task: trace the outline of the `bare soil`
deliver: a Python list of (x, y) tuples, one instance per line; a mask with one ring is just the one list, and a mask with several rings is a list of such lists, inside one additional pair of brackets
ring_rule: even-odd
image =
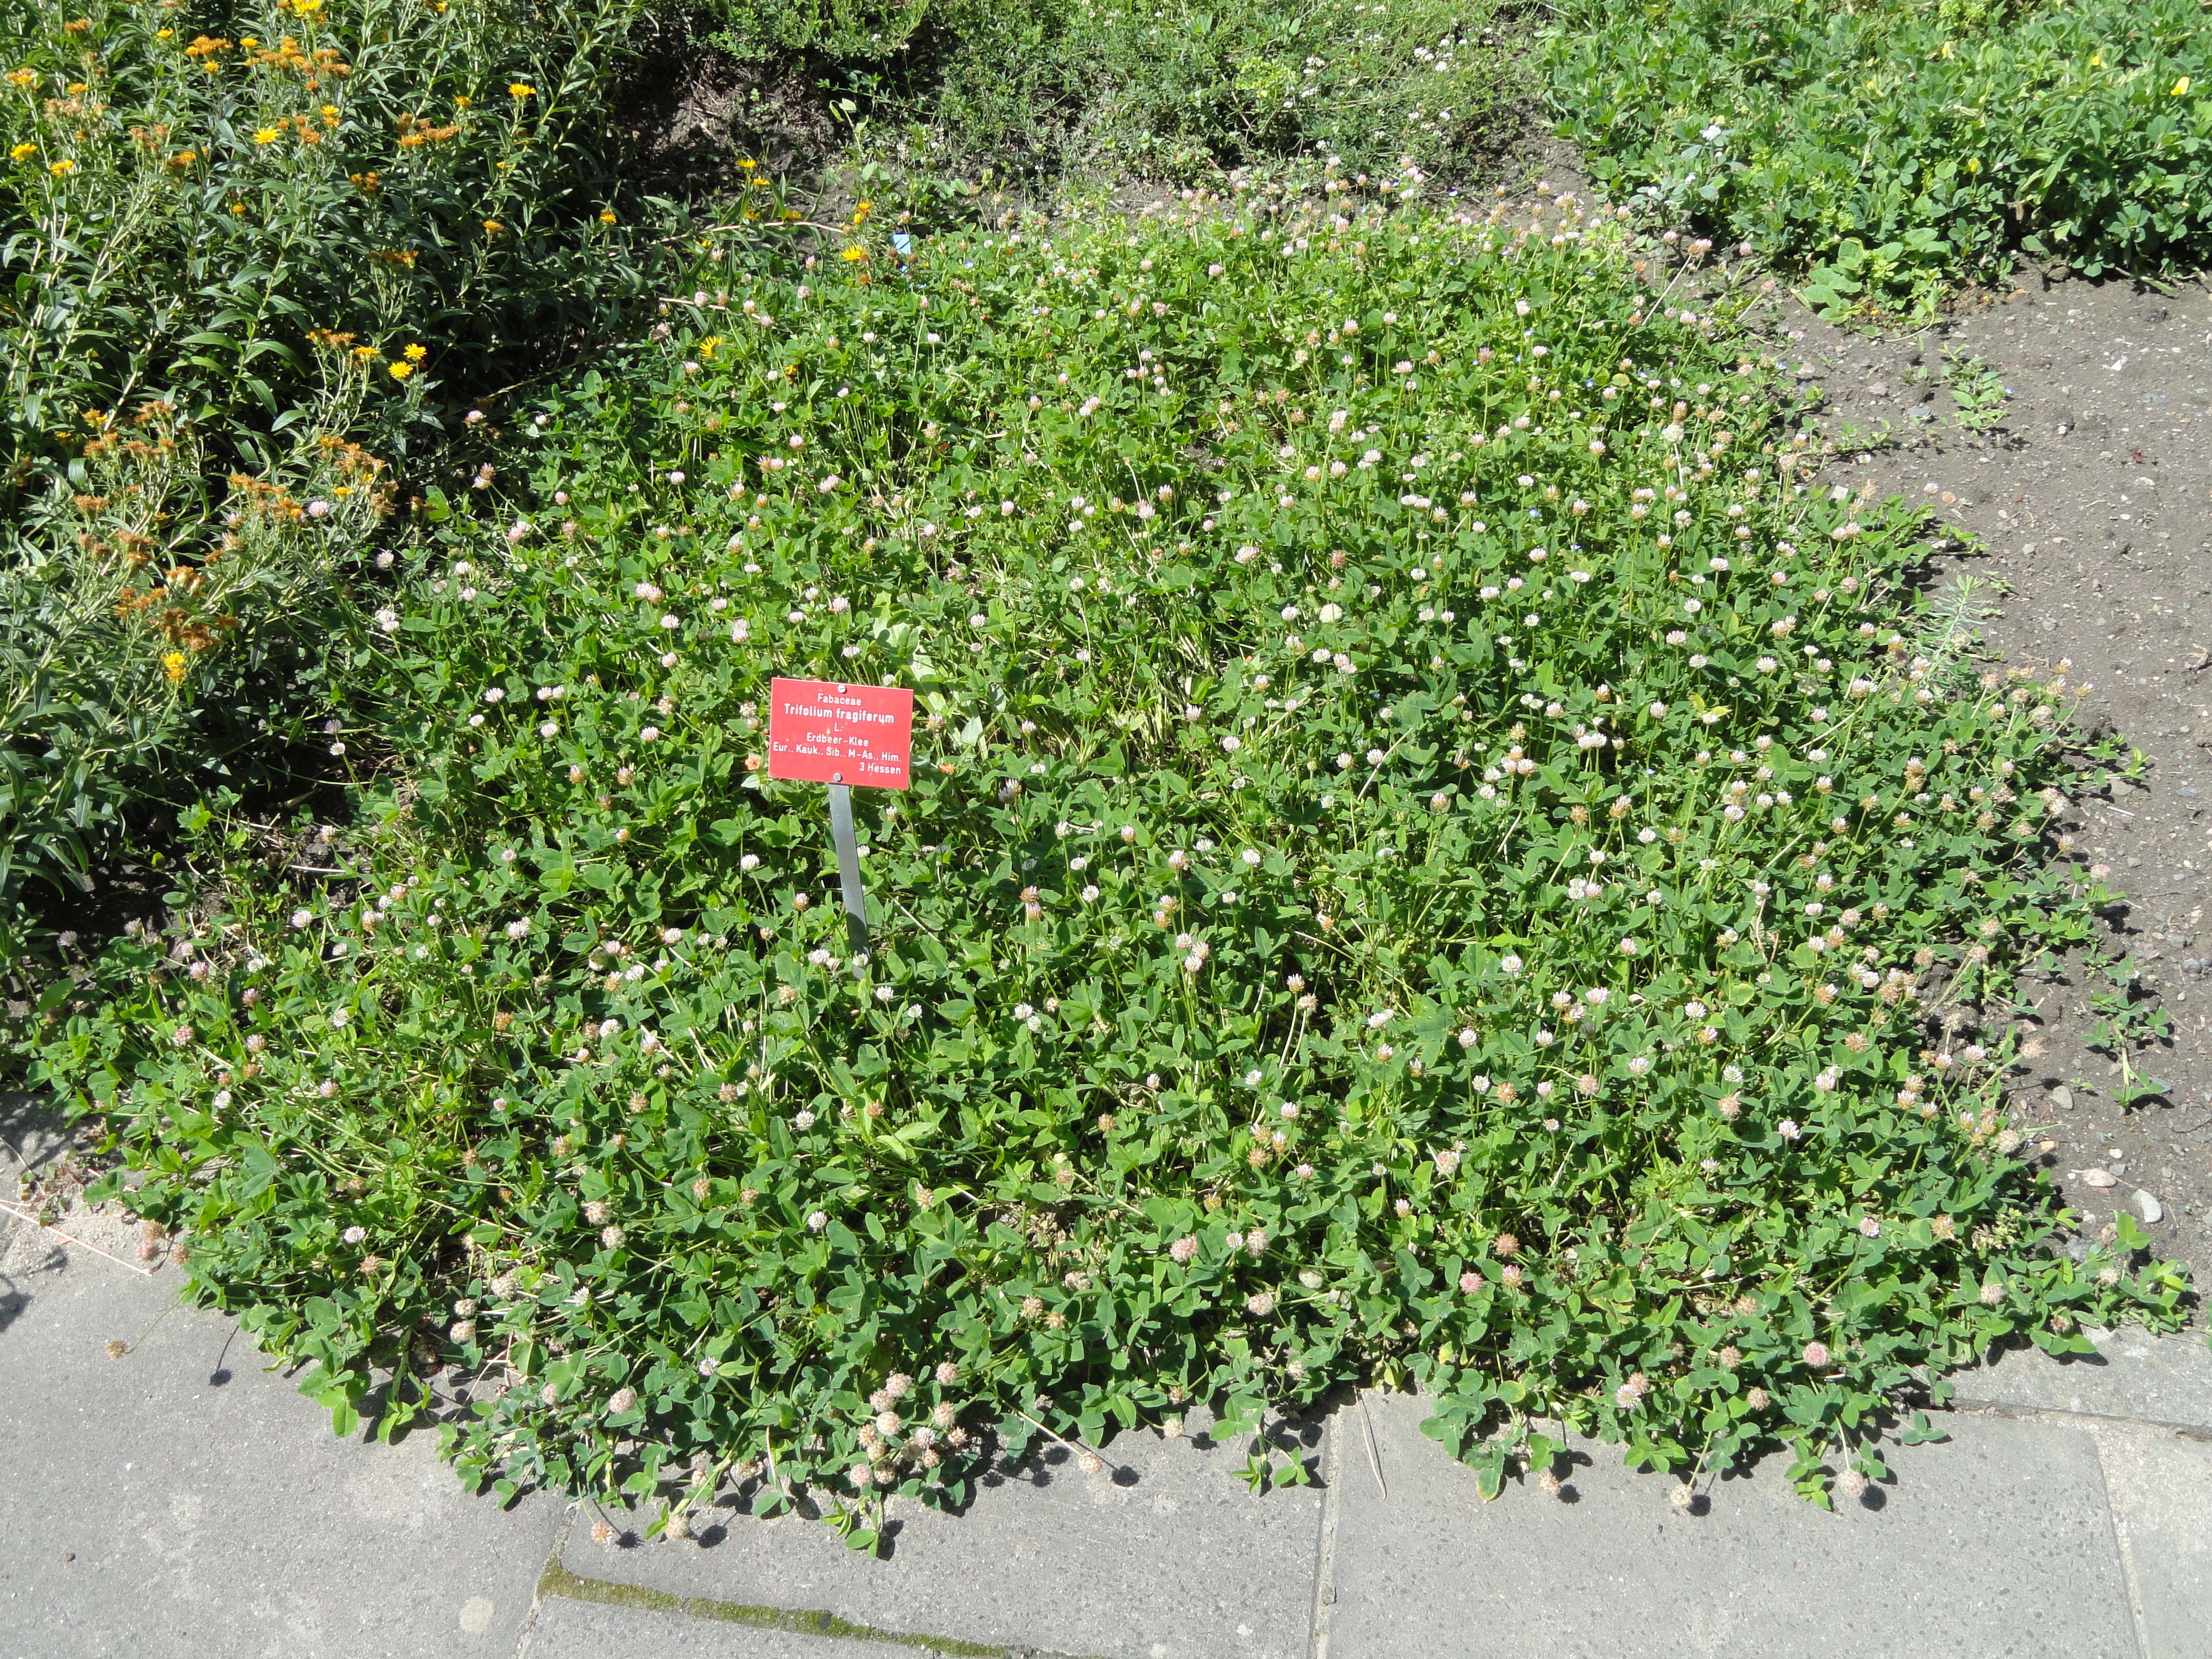
[[(2118, 1057), (2089, 1047), (2098, 1023), (2083, 975), (2072, 972), (2016, 1013), (2022, 1058), (2011, 1079), (2014, 1122), (2035, 1130), (2045, 1163), (2094, 1234), (2121, 1207), (2161, 1218), (2147, 1227), (2160, 1253), (2188, 1261), (2199, 1289), (2212, 1282), (2212, 929), (2204, 920), (2212, 893), (2212, 289), (2201, 278), (2168, 290), (2028, 272), (2011, 294), (1970, 295), (1942, 325), (1909, 333), (1854, 332), (1795, 310), (1775, 344), (1825, 396), (1819, 422), (1841, 445), (1872, 445), (1827, 476), (1856, 478), (1933, 507), (1967, 544), (1933, 574), (1944, 585), (1966, 579), (1987, 599), (1987, 650), (1996, 663), (2039, 670), (2069, 659), (2087, 731), (2117, 734), (2140, 758), (2136, 776), (2078, 795), (2068, 830), (2124, 900), (2105, 913), (2115, 948), (2129, 952), (2141, 997), (2169, 1020), (2171, 1040), (2130, 1054), (2130, 1065), (2168, 1086), (2124, 1110)], [(1946, 355), (1984, 358), (2008, 388), (1999, 425), (1980, 434), (1962, 426), (1942, 374)], [(2083, 1179), (2098, 1168), (2116, 1177), (2109, 1186)]]

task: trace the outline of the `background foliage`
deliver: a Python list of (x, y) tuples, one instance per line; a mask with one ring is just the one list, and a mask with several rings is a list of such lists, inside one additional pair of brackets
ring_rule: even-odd
[(1885, 0), (1868, 6), (1817, 7), (1790, 0), (1664, 0), (1646, 6), (1571, 5), (1539, 55), (1564, 131), (1588, 150), (1593, 173), (1621, 191), (1644, 191), (1811, 276), (1807, 297), (1838, 313), (1864, 305), (1927, 312), (1958, 281), (2003, 282), (2019, 252), (2063, 258), (2092, 276), (2110, 270), (2154, 272), (2212, 253), (2212, 34), (2197, 0), (2096, 0), (2065, 5)]
[(1390, 6), (1361, 0), (1309, 0), (1288, 8), (1246, 0), (1175, 0), (1156, 6), (1117, 0), (934, 1), (929, 4), (867, 5), (827, 0), (797, 5), (714, 0), (721, 43), (747, 62), (799, 62), (823, 85), (845, 96), (882, 138), (930, 168), (984, 169), (1032, 187), (1073, 177), (1212, 182), (1225, 170), (1334, 154), (1355, 171), (1460, 167), (1516, 125), (1508, 41), (1493, 0), (1413, 0)]

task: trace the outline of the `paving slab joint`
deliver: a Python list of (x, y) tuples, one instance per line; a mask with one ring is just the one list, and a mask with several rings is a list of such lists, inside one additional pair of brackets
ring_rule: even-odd
[(2072, 1410), (2065, 1407), (2028, 1406), (1960, 1395), (1954, 1397), (1948, 1406), (1949, 1411), (2023, 1421), (2048, 1421), (2057, 1424), (2075, 1423), (2088, 1425), (2102, 1425), (2160, 1431), (2192, 1440), (2212, 1444), (2212, 1427), (2157, 1419)]
[(1338, 1490), (1341, 1477), (1342, 1432), (1331, 1432), (1325, 1438), (1322, 1455), (1322, 1511), (1317, 1529), (1313, 1606), (1309, 1639), (1308, 1659), (1328, 1659), (1331, 1624), (1335, 1597), (1335, 1542), (1339, 1506)]
[(565, 1566), (557, 1548), (539, 1577), (535, 1592), (538, 1599), (552, 1596), (620, 1608), (674, 1615), (849, 1642), (870, 1642), (954, 1659), (1082, 1659), (1085, 1656), (1027, 1647), (982, 1644), (923, 1633), (902, 1632), (854, 1623), (827, 1611), (799, 1610), (682, 1595), (577, 1575)]
[(575, 1522), (576, 1506), (573, 1502), (565, 1506), (549, 1553), (537, 1581), (533, 1583), (531, 1601), (518, 1631), (513, 1659), (527, 1659), (543, 1604), (547, 1570), (559, 1566), (563, 1559), (568, 1541)]

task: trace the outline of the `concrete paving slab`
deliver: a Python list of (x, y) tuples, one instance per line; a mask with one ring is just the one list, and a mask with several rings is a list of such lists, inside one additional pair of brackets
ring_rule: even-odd
[(928, 1650), (873, 1641), (818, 1637), (749, 1624), (554, 1596), (541, 1601), (535, 1624), (517, 1659), (927, 1659)]
[(2189, 1426), (2212, 1432), (2212, 1352), (2202, 1330), (2160, 1338), (2130, 1327), (2114, 1331), (2088, 1333), (2098, 1353), (2061, 1361), (2033, 1348), (2005, 1353), (1990, 1364), (1952, 1376), (1960, 1402), (2087, 1413)]
[(1327, 1659), (1484, 1659), (1542, 1654), (1548, 1659), (1800, 1659), (2007, 1656), (2007, 1659), (2134, 1659), (2137, 1636), (2093, 1440), (2072, 1428), (1990, 1419), (1951, 1419), (1952, 1442), (1886, 1455), (1899, 1479), (1831, 1515), (1798, 1499), (1775, 1459), (1751, 1478), (1717, 1483), (1705, 1515), (1680, 1515), (1666, 1500), (1671, 1480), (1627, 1472), (1617, 1449), (1582, 1442), (1569, 1503), (1511, 1483), (1498, 1501), (1481, 1503), (1474, 1474), (1418, 1431), (1426, 1402), (1401, 1395), (1369, 1398), (1388, 1498), (1349, 1436), (1339, 1476)]
[(2127, 1559), (2130, 1585), (2138, 1608), (2145, 1659), (2201, 1659), (2212, 1646), (2212, 1444), (2167, 1431), (2100, 1425), (2094, 1431), (2115, 1520)]
[(763, 1521), (727, 1508), (699, 1528), (699, 1541), (613, 1548), (592, 1544), (586, 1527), (574, 1528), (562, 1559), (569, 1572), (684, 1595), (770, 1607), (823, 1611), (869, 1629), (1108, 1659), (1302, 1659), (1308, 1649), (1321, 1498), (1316, 1487), (1291, 1488), (1255, 1497), (1236, 1476), (1243, 1452), (1142, 1431), (1125, 1432), (1103, 1449), (1127, 1474), (1085, 1476), (1057, 1447), (1041, 1462), (988, 1477), (968, 1511), (956, 1518), (916, 1505), (892, 1505), (898, 1529), (884, 1559), (849, 1551), (821, 1522), (790, 1516)]
[[(315, 1659), (416, 1658), (501, 1659), (511, 1654), (561, 1517), (560, 1501), (542, 1497), (508, 1513), (465, 1494), (425, 1434), (392, 1447), (339, 1441), (326, 1413), (275, 1374), (228, 1318), (173, 1309), (174, 1269), (150, 1279), (13, 1223), (0, 1247), (0, 1456), (9, 1498), (0, 1508), (0, 1654), (6, 1659)], [(121, 1361), (106, 1358), (103, 1343), (147, 1333)], [(90, 1234), (114, 1222), (76, 1212), (64, 1224)]]

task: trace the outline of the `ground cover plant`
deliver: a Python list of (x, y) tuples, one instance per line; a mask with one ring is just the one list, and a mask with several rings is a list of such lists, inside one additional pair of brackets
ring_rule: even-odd
[(391, 5), (381, 0), (295, 0), (188, 9), (177, 0), (71, 6), (27, 0), (0, 22), (0, 261), (9, 280), (0, 292), (0, 497), (9, 524), (0, 550), (0, 961), (24, 948), (26, 883), (75, 893), (158, 800), (173, 811), (207, 787), (240, 782), (255, 733), (319, 677), (312, 641), (326, 625), (367, 509), (391, 499), (390, 462), (442, 442), (451, 364), (484, 374), (603, 326), (641, 283), (612, 197), (599, 99), (635, 5), (618, 0)]
[[(2175, 1322), (2182, 1286), (2125, 1218), (2080, 1261), (2048, 1245), (2063, 1218), (2001, 1105), (2012, 988), (2084, 939), (2101, 889), (2054, 855), (2067, 686), (1976, 675), (1962, 628), (1909, 586), (1917, 520), (1823, 486), (1767, 365), (1732, 350), (1723, 323), (1639, 289), (1617, 223), (1571, 210), (1538, 232), (1420, 210), (1059, 226), (921, 243), (905, 261), (864, 227), (802, 267), (708, 249), (648, 339), (496, 415), (505, 443), (471, 502), (431, 500), (372, 624), (332, 647), (362, 730), (350, 819), (293, 838), (210, 811), (172, 920), (111, 945), (49, 1000), (38, 1079), (106, 1110), (150, 1235), (351, 1426), (404, 1427), (448, 1363), (471, 1399), (441, 1432), (470, 1476), (669, 1498), (659, 1530), (734, 1480), (771, 1510), (806, 1494), (865, 1544), (886, 1494), (961, 1502), (981, 1452), (1064, 1436), (1091, 1468), (1109, 1431), (1211, 1405), (1241, 1432), (1357, 1377), (1425, 1389), (1436, 1435), (1497, 1487), (1516, 1468), (1551, 1485), (1560, 1419), (1694, 1485), (1778, 1443), (1816, 1501), (1883, 1474), (1877, 1431), (1996, 1340), (2081, 1352), (2083, 1324)], [(923, 712), (913, 791), (861, 800), (874, 948), (848, 958), (818, 791), (764, 779), (761, 708), (773, 672), (913, 685)], [(1253, 1479), (1304, 1477), (1255, 1445)]]
[(1224, 172), (1334, 155), (1353, 172), (1462, 167), (1517, 128), (1509, 35), (1494, 0), (1311, 0), (1288, 9), (1240, 0), (1226, 3), (1136, 4), (1120, 0), (1003, 4), (963, 0), (900, 5), (785, 4), (714, 0), (717, 42), (746, 63), (784, 66), (830, 92), (855, 119), (860, 150), (892, 158), (923, 175), (963, 171), (1031, 190), (1079, 179), (1166, 179), (1179, 183), (1219, 183)]
[(2002, 283), (2021, 253), (2065, 260), (2091, 276), (2112, 270), (2158, 274), (2212, 253), (2212, 41), (2195, 0), (2098, 0), (2062, 7), (2029, 0), (1890, 0), (1863, 7), (1816, 8), (1786, 1), (1668, 0), (1644, 7), (1571, 6), (1538, 53), (1564, 132), (1585, 148), (1593, 174), (1620, 191), (1645, 192), (1807, 276), (1806, 298), (1837, 315), (1862, 307), (1923, 313), (1960, 281)]

